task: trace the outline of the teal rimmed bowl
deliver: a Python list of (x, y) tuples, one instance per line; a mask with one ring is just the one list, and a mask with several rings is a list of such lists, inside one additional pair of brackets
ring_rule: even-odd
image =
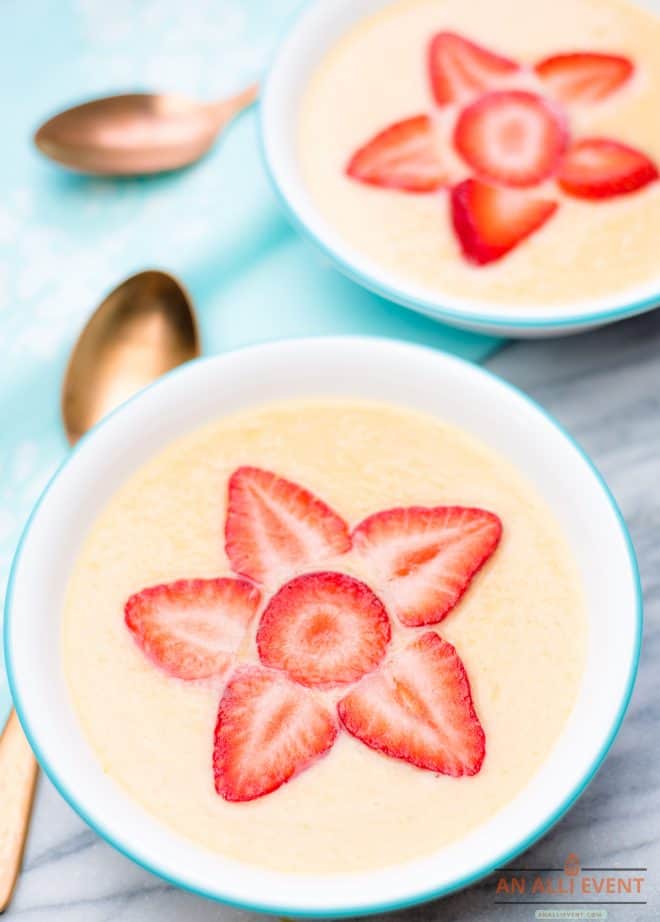
[[(311, 76), (324, 54), (359, 20), (387, 5), (392, 0), (315, 0), (298, 15), (279, 47), (264, 83), (260, 109), (261, 142), (266, 167), (276, 192), (294, 225), (326, 254), (345, 275), (382, 297), (454, 326), (497, 336), (534, 338), (572, 334), (607, 324), (651, 310), (660, 305), (660, 275), (641, 285), (603, 297), (551, 305), (530, 303), (509, 305), (472, 298), (463, 298), (433, 290), (402, 278), (355, 250), (323, 217), (314, 204), (301, 175), (297, 151), (297, 125), (302, 98)], [(641, 5), (658, 12), (657, 0), (645, 0)]]
[[(641, 595), (635, 558), (624, 523), (603, 480), (577, 445), (532, 400), (486, 371), (457, 358), (422, 347), (360, 336), (282, 341), (253, 347), (183, 366), (137, 396), (85, 437), (53, 478), (28, 523), (14, 561), (6, 602), (5, 649), (11, 688), (22, 724), (45, 771), (66, 800), (107, 841), (139, 864), (177, 885), (239, 907), (292, 916), (351, 916), (399, 908), (451, 893), (490, 873), (541, 837), (584, 790), (603, 760), (623, 718), (636, 674), (641, 632)], [(78, 723), (66, 685), (60, 653), (60, 628), (66, 584), (85, 534), (115, 490), (139, 466), (173, 440), (216, 417), (273, 400), (300, 399), (316, 396), (380, 400), (427, 412), (461, 427), (504, 456), (532, 481), (557, 516), (568, 539), (584, 585), (589, 625), (589, 640), (583, 681), (573, 712), (542, 768), (518, 795), (484, 824), (441, 851), (405, 864), (369, 872), (323, 875), (284, 874), (242, 864), (201, 848), (160, 823), (140, 807), (105, 772)]]

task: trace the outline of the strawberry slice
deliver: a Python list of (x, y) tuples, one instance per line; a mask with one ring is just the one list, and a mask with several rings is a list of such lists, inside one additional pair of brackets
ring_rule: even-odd
[(144, 589), (130, 597), (125, 605), (125, 622), (143, 652), (158, 666), (171, 675), (184, 680), (192, 680), (224, 675), (232, 664), (260, 602), (260, 592), (251, 584), (242, 580), (221, 578), (217, 579), (185, 579)]
[(474, 775), (480, 770), (485, 756), (485, 735), (475, 711), (465, 668), (454, 647), (432, 631), (419, 637), (395, 656), (375, 674), (366, 677), (337, 704), (340, 720), (349, 733), (373, 749), (421, 768), (452, 776)]
[(468, 179), (453, 188), (451, 194), (451, 209), (453, 226), (466, 258), (477, 265), (484, 265), (499, 259), (538, 229), (552, 216), (558, 207), (557, 203), (547, 199), (533, 198), (521, 191), (499, 188), (475, 179)]
[(393, 124), (377, 134), (358, 150), (351, 158), (346, 168), (347, 175), (366, 184), (418, 193), (434, 191), (447, 182), (447, 173), (442, 164), (439, 156), (432, 122), (428, 115), (418, 115)]
[(254, 467), (239, 467), (229, 480), (228, 510), (225, 528), (226, 552), (233, 570), (258, 582), (274, 582), (287, 577), (294, 570), (346, 552), (350, 549), (351, 541), (346, 523), (321, 500), (302, 487), (271, 472)]
[(536, 73), (556, 99), (568, 103), (586, 103), (597, 102), (609, 96), (631, 78), (635, 65), (626, 57), (616, 55), (593, 52), (576, 52), (560, 54), (545, 58), (534, 66)]
[(257, 633), (257, 645), (262, 664), (286, 671), (291, 678), (305, 685), (326, 687), (356, 681), (379, 665), (384, 656), (391, 632), (389, 618), (381, 601), (364, 583), (347, 575), (333, 572), (321, 572), (299, 576), (281, 588), (269, 603), (262, 616)]
[(228, 801), (249, 801), (272, 792), (308, 767), (333, 746), (338, 730), (335, 715), (311, 691), (291, 682), (279, 673), (256, 666), (245, 666), (235, 672), (221, 698), (216, 725), (213, 759), (216, 792)]
[(464, 160), (480, 175), (510, 186), (521, 187), (535, 185), (552, 175), (556, 170), (568, 143), (568, 134), (565, 120), (561, 113), (539, 95), (523, 90), (492, 92), (481, 97), (462, 111), (455, 126), (454, 143)]
[(463, 100), (489, 88), (495, 83), (519, 70), (519, 65), (511, 59), (496, 54), (458, 34), (448, 31), (443, 31), (433, 36), (428, 46), (428, 66), (432, 92), (435, 100), (440, 106)]
[(372, 572), (374, 581), (389, 607), (406, 627), (438, 623), (457, 603), (474, 576), (493, 553), (501, 537), (501, 522), (495, 514), (481, 509), (450, 506), (430, 508), (412, 506), (383, 511), (369, 517), (358, 525), (353, 534), (354, 551), (363, 558)]
[(628, 194), (637, 191), (658, 177), (658, 168), (646, 155), (635, 149), (619, 142), (604, 138), (587, 138), (576, 142), (569, 150), (560, 169), (558, 180), (561, 187), (564, 191), (574, 196), (591, 199), (606, 198)]

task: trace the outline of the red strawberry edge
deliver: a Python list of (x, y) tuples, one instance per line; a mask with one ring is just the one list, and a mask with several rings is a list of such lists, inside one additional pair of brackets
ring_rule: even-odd
[(630, 194), (641, 189), (658, 178), (658, 169), (654, 162), (643, 153), (625, 144), (611, 139), (598, 137), (578, 140), (567, 152), (558, 174), (558, 182), (563, 191), (578, 198), (601, 199)]
[[(286, 572), (332, 556), (341, 555), (350, 550), (351, 542), (347, 524), (331, 507), (305, 487), (265, 469), (246, 465), (236, 469), (229, 479), (227, 511), (225, 526), (225, 551), (233, 571), (258, 583), (265, 583), (273, 576), (286, 579)], [(256, 489), (269, 495), (274, 505), (286, 509), (286, 519), (277, 520), (277, 513), (270, 510), (271, 523), (260, 547), (250, 499), (250, 490)], [(309, 559), (309, 543), (310, 539), (314, 544), (314, 560)], [(319, 555), (319, 544), (323, 549)]]
[(391, 635), (390, 620), (382, 602), (364, 582), (343, 573), (331, 572), (315, 572), (298, 576), (283, 586), (270, 600), (260, 619), (256, 640), (260, 660), (266, 666), (283, 670), (293, 680), (307, 686), (326, 688), (358, 681), (363, 675), (377, 668), (384, 657)]
[(379, 132), (356, 151), (347, 163), (345, 172), (351, 178), (366, 184), (394, 190), (416, 193), (429, 193), (447, 184), (447, 176), (437, 152), (432, 119), (427, 114), (421, 114), (394, 123)]
[(468, 96), (483, 92), (496, 82), (520, 69), (517, 62), (494, 52), (452, 31), (442, 31), (434, 35), (428, 44), (427, 63), (432, 93), (435, 101), (440, 106), (448, 105), (464, 99)]
[[(354, 547), (358, 554), (364, 556), (365, 545), (374, 547), (378, 554), (378, 534), (384, 528), (389, 537), (400, 529), (408, 528), (414, 537), (434, 531), (434, 520), (439, 516), (445, 519), (446, 527), (454, 527), (449, 523), (457, 517), (471, 516), (480, 518), (485, 526), (488, 522), (490, 535), (483, 537), (477, 554), (472, 556), (460, 579), (452, 589), (448, 590), (440, 584), (440, 579), (435, 585), (434, 598), (430, 605), (418, 599), (416, 606), (400, 609), (394, 600), (390, 605), (390, 609), (405, 627), (420, 627), (439, 623), (456, 607), (476, 576), (497, 549), (502, 535), (502, 522), (495, 513), (477, 507), (449, 506), (433, 507), (411, 506), (382, 510), (367, 517), (355, 527), (352, 534)], [(382, 591), (385, 587), (380, 582), (396, 587), (396, 577), (389, 573), (374, 580)], [(422, 550), (424, 564), (432, 561), (434, 555), (428, 556), (428, 548)], [(410, 527), (410, 521), (422, 524), (422, 532)], [(441, 603), (438, 597), (441, 591), (445, 596)], [(420, 561), (412, 559), (413, 564), (418, 565)], [(405, 521), (409, 522), (407, 526), (401, 525)]]
[[(233, 663), (233, 658), (250, 623), (256, 614), (261, 600), (261, 593), (251, 582), (230, 578), (204, 579), (197, 578), (179, 580), (146, 588), (130, 597), (124, 605), (124, 620), (135, 641), (145, 655), (158, 667), (173, 677), (188, 681), (208, 679), (225, 675)], [(223, 633), (223, 619), (229, 619), (230, 628), (227, 632), (227, 649), (213, 649), (213, 643), (209, 641), (209, 631), (217, 630), (216, 642)], [(194, 635), (199, 623), (200, 612), (204, 613), (197, 643)], [(176, 634), (179, 628), (185, 636)], [(238, 626), (233, 626), (230, 622), (238, 622)]]
[[(337, 704), (340, 722), (350, 734), (369, 747), (387, 756), (404, 761), (418, 768), (454, 777), (473, 776), (481, 770), (486, 754), (486, 736), (475, 710), (468, 675), (455, 647), (432, 630), (421, 635), (397, 654), (377, 673), (367, 676)], [(383, 704), (385, 708), (395, 707), (427, 727), (433, 727), (432, 701), (418, 698), (417, 689), (406, 684), (406, 672), (410, 667), (407, 661), (411, 656), (418, 660), (413, 672), (418, 680), (425, 668), (437, 670), (434, 684), (440, 686), (447, 677), (447, 669), (451, 670), (457, 701), (446, 703), (446, 707), (458, 706), (465, 731), (464, 752), (448, 751), (443, 754), (439, 745), (434, 748), (414, 738), (414, 731), (401, 733), (397, 742), (395, 731), (379, 713), (373, 695), (384, 695)], [(445, 720), (440, 720), (440, 733), (444, 730)], [(432, 686), (428, 697), (432, 697), (434, 690)]]
[[(470, 262), (482, 266), (498, 260), (543, 226), (556, 211), (559, 204), (548, 199), (534, 198), (518, 190), (502, 189), (475, 179), (467, 179), (453, 188), (451, 192), (450, 203), (452, 223), (464, 255)], [(510, 204), (508, 220), (504, 213), (507, 199)]]
[(338, 731), (336, 716), (313, 692), (289, 680), (279, 672), (250, 664), (237, 669), (226, 687), (220, 700), (214, 736), (213, 769), (216, 792), (229, 802), (251, 801), (273, 792), (307, 769), (333, 747)]
[[(543, 97), (525, 90), (499, 90), (481, 96), (461, 111), (454, 130), (454, 145), (467, 164), (482, 178), (512, 187), (527, 187), (537, 185), (555, 173), (569, 142), (569, 133), (566, 119), (560, 108)], [(518, 129), (518, 135), (525, 133), (525, 143), (512, 144), (503, 140), (502, 122), (504, 118), (506, 128)], [(530, 138), (537, 142), (530, 148)]]
[(620, 55), (589, 51), (577, 51), (553, 55), (545, 58), (537, 63), (534, 69), (538, 77), (544, 82), (551, 93), (563, 102), (598, 102), (607, 98), (629, 81), (634, 72), (634, 64), (629, 58)]

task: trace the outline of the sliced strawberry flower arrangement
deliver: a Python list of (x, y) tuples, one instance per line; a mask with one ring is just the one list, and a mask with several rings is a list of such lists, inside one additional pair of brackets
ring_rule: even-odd
[[(213, 770), (216, 792), (228, 801), (248, 801), (270, 793), (328, 753), (342, 729), (372, 749), (422, 769), (457, 777), (477, 774), (485, 758), (485, 735), (474, 707), (467, 673), (455, 648), (428, 626), (440, 623), (456, 605), (500, 541), (501, 523), (497, 515), (481, 509), (455, 506), (394, 508), (369, 516), (351, 531), (344, 520), (312, 492), (271, 472), (255, 467), (240, 467), (229, 480), (224, 550), (237, 578), (185, 579), (144, 589), (127, 599), (125, 623), (142, 652), (168, 675), (187, 682), (205, 682), (221, 688), (213, 751)], [(351, 562), (370, 583), (334, 568)]]
[[(448, 188), (452, 225), (465, 259), (479, 266), (498, 260), (543, 226), (559, 208), (549, 181), (554, 181), (565, 194), (582, 199), (606, 199), (635, 192), (659, 177), (657, 167), (647, 155), (614, 139), (598, 137), (572, 139), (570, 109), (605, 101), (631, 79), (635, 66), (626, 56), (596, 52), (574, 52), (549, 56), (532, 67), (525, 67), (451, 32), (439, 32), (428, 43), (427, 65), (434, 110), (401, 120), (379, 132), (355, 152), (345, 168), (349, 177), (365, 184), (417, 194), (430, 194)], [(544, 183), (543, 194), (528, 191)]]

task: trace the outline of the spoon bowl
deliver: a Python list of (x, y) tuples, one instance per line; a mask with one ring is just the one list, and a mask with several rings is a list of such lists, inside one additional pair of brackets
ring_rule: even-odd
[(171, 369), (199, 355), (200, 351), (199, 335), (192, 305), (188, 295), (182, 286), (173, 276), (159, 270), (146, 270), (126, 279), (107, 296), (87, 323), (73, 349), (65, 375), (62, 391), (62, 416), (68, 441), (73, 444), (105, 415), (137, 391)]
[(219, 133), (234, 116), (256, 99), (258, 88), (255, 83), (231, 98), (212, 103), (202, 103), (179, 95), (138, 93), (117, 95), (86, 102), (68, 109), (50, 118), (35, 133), (34, 140), (38, 149), (49, 158), (78, 172), (100, 175), (144, 175), (177, 169), (195, 162), (209, 150)]

